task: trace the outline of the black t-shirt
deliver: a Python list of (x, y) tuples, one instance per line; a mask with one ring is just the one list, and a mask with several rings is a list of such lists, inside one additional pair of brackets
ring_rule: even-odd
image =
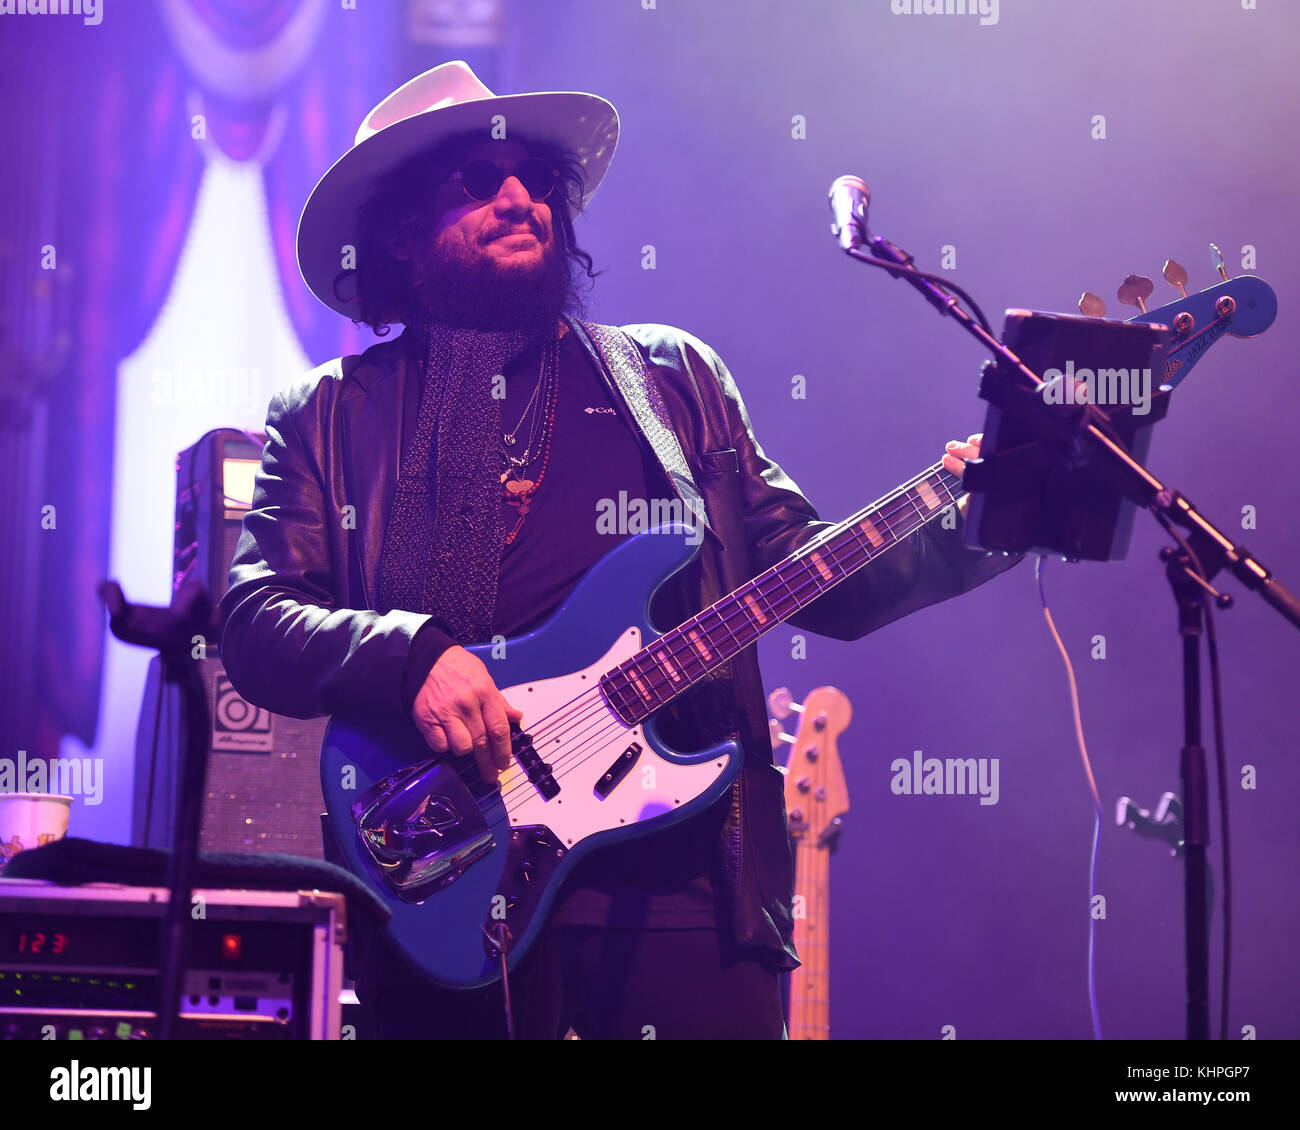
[[(626, 490), (628, 499), (666, 496), (662, 472), (643, 451), (624, 416), (570, 332), (560, 341), (558, 389), (554, 425), (545, 471), (513, 542), (503, 549), (493, 630), (509, 638), (528, 632), (552, 615), (589, 569), (623, 540), (622, 536), (597, 531), (598, 504)], [(516, 425), (538, 382), (540, 356), (535, 348), (513, 363), (506, 371), (506, 396), (501, 409), (502, 429)], [(520, 518), (516, 507), (502, 500), (503, 526), (509, 533)], [(541, 457), (530, 466), (529, 477), (534, 479), (542, 462)], [(527, 435), (526, 425), (515, 450), (523, 449)]]
[[(628, 500), (669, 498), (668, 480), (635, 435), (625, 404), (610, 391), (570, 331), (560, 341), (558, 389), (549, 461), (514, 541), (504, 548), (493, 631), (509, 639), (538, 627), (556, 611), (584, 575), (628, 535), (599, 532), (597, 520), (600, 500), (617, 500), (623, 490)], [(551, 924), (673, 928), (711, 926), (717, 921), (711, 865), (718, 832), (717, 814), (710, 811), (671, 829), (601, 850), (575, 867), (551, 916)], [(540, 352), (532, 349), (507, 369), (502, 428), (515, 426), (539, 380)], [(510, 532), (519, 520), (519, 510), (503, 501), (504, 527)], [(619, 632), (611, 630), (611, 645)]]

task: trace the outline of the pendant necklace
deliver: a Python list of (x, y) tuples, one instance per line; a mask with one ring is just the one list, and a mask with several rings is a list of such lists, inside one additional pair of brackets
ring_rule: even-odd
[[(505, 544), (509, 545), (515, 540), (530, 509), (531, 500), (543, 481), (550, 455), (550, 438), (553, 430), (556, 404), (558, 397), (558, 337), (543, 355), (543, 379), (539, 379), (538, 390), (546, 387), (546, 397), (538, 400), (538, 410), (531, 429), (528, 446), (521, 456), (516, 457), (503, 450), (506, 468), (500, 476), (503, 487), (503, 500), (517, 510), (518, 520), (505, 538)], [(536, 479), (526, 477), (527, 469), (540, 453), (542, 460)], [(535, 441), (537, 445), (537, 453), (531, 452)]]

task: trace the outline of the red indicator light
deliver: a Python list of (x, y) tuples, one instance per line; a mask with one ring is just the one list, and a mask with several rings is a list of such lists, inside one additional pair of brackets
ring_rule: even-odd
[(221, 953), (223, 958), (227, 960), (238, 960), (242, 955), (242, 936), (237, 934), (223, 934), (221, 941)]

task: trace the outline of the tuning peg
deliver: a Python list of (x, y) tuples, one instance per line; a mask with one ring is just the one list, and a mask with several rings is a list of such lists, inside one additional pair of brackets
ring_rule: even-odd
[(1209, 245), (1211, 256), (1211, 263), (1217, 270), (1223, 282), (1230, 281), (1225, 265), (1222, 253), (1217, 245), (1212, 242)]
[(1165, 280), (1177, 289), (1181, 297), (1187, 298), (1186, 284), (1189, 280), (1187, 270), (1174, 260), (1170, 259), (1164, 264), (1163, 273)]
[(843, 818), (836, 816), (822, 832), (818, 839), (818, 847), (828, 846), (834, 849), (843, 831)]
[(1127, 305), (1137, 306), (1141, 313), (1147, 313), (1146, 300), (1152, 293), (1154, 289), (1153, 281), (1146, 277), (1131, 274), (1126, 277), (1117, 292), (1117, 296), (1121, 302)]
[(795, 737), (783, 731), (780, 722), (775, 719), (769, 719), (769, 732), (771, 747), (774, 751), (779, 748), (784, 743), (792, 744), (796, 741)]
[(778, 687), (768, 695), (768, 703), (771, 713), (778, 718), (788, 717), (791, 712), (802, 712), (803, 708), (801, 704), (795, 703), (787, 687)]
[(1081, 313), (1087, 317), (1104, 318), (1106, 311), (1105, 303), (1098, 295), (1085, 290), (1077, 303)]

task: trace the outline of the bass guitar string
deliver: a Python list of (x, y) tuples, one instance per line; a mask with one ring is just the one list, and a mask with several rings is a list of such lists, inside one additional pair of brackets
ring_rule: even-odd
[[(596, 755), (608, 743), (598, 738), (578, 731), (583, 725), (589, 731), (593, 723), (609, 716), (603, 694), (599, 699), (592, 697), (591, 691), (600, 691), (599, 684), (586, 691), (542, 719), (548, 724), (529, 727), (534, 747), (545, 761), (545, 747), (558, 742), (564, 747), (551, 768), (552, 775), (558, 777), (567, 775)], [(526, 785), (521, 782), (504, 795), (507, 800), (518, 796), (518, 791), (530, 791), (532, 782)], [(613, 740), (617, 740), (619, 731), (626, 732), (627, 728), (615, 719), (617, 725), (609, 731)], [(838, 558), (854, 547), (844, 546), (836, 553), (830, 554), (832, 562), (838, 564)], [(596, 740), (596, 747), (591, 749), (591, 741)]]
[[(846, 532), (866, 517), (882, 511), (886, 503), (896, 500), (898, 496), (912, 489), (921, 482), (937, 472), (943, 477), (950, 477), (940, 464), (936, 464), (893, 491), (887, 496), (842, 522), (832, 527), (802, 547), (787, 559), (747, 583), (746, 588), (752, 586), (770, 574), (775, 574), (780, 568), (788, 566), (823, 547), (826, 541)], [(734, 599), (735, 593), (725, 595), (692, 618), (687, 624), (700, 623), (709, 612), (716, 612), (720, 605)], [(611, 673), (631, 664), (640, 657), (648, 654), (651, 644), (612, 669)], [(904, 511), (905, 507), (878, 514), (887, 529), (893, 519)], [(530, 729), (537, 733), (539, 727), (566, 708), (562, 706), (542, 718)], [(680, 632), (688, 626), (684, 624), (665, 633), (655, 640), (656, 646), (667, 636)], [(914, 513), (926, 513), (910, 498), (908, 504)], [(736, 616), (732, 615), (718, 617), (719, 622), (724, 625)], [(932, 517), (943, 511), (936, 511), (928, 516)], [(832, 562), (838, 564), (837, 558), (832, 557)], [(799, 591), (803, 591), (808, 586), (804, 585)]]
[[(809, 576), (803, 584), (796, 586), (784, 582), (789, 595), (785, 598), (787, 602), (793, 597), (793, 608), (787, 611), (781, 608), (777, 601), (768, 601), (782, 620), (801, 606), (801, 600), (810, 585), (817, 587), (816, 582)], [(676, 695), (681, 688), (675, 688), (661, 675), (653, 675), (648, 671), (642, 672), (656, 695), (667, 700)], [(575, 715), (573, 711), (561, 708), (560, 716), (557, 720), (564, 730), (572, 731), (573, 725), (586, 721), (586, 716), (582, 714)], [(856, 555), (862, 548), (860, 544), (843, 546), (828, 555), (835, 564), (841, 564), (840, 558)], [(538, 730), (537, 735), (544, 745), (563, 740), (555, 737), (555, 726), (549, 726), (542, 730)], [(571, 768), (575, 756), (582, 751), (580, 746), (575, 750), (571, 747), (554, 766), (563, 770), (567, 764)], [(719, 622), (726, 628), (727, 621), (743, 614), (733, 601), (734, 613), (730, 616), (719, 616)], [(685, 670), (688, 665), (682, 661), (681, 654), (669, 643), (667, 652), (680, 662)], [(663, 645), (666, 637), (660, 637), (640, 655)], [(633, 661), (629, 660), (620, 666), (625, 668), (631, 665)], [(586, 707), (588, 703), (582, 702), (579, 709)], [(675, 630), (679, 638), (681, 634), (681, 628)], [(897, 517), (897, 509), (889, 517)], [(670, 691), (669, 695), (662, 694), (664, 689)], [(700, 676), (696, 675), (690, 680), (693, 682)], [(581, 700), (574, 700), (574, 705), (578, 704)], [(919, 513), (919, 509), (914, 506), (914, 510)]]
[[(610, 673), (627, 673), (628, 669), (644, 665), (641, 674), (657, 695), (668, 701), (683, 689), (675, 686), (661, 671), (658, 663), (645, 665), (653, 651), (666, 649), (667, 654), (688, 673), (693, 662), (701, 665), (700, 673), (689, 677), (691, 684), (725, 659), (709, 662), (703, 660), (683, 638), (691, 625), (702, 624), (708, 614), (713, 613), (718, 625), (728, 632), (734, 643), (740, 643), (737, 634), (729, 628), (732, 621), (743, 619), (747, 628), (751, 624), (735, 592), (718, 601), (683, 625), (669, 631), (614, 668)], [(804, 605), (806, 596), (820, 595), (825, 590), (811, 572), (806, 572), (796, 585), (782, 578), (786, 594), (776, 598), (760, 592), (777, 618), (776, 622), (782, 622)], [(899, 515), (908, 509), (928, 520), (943, 511), (923, 511), (914, 500), (909, 498), (903, 507), (896, 507), (877, 515), (888, 530)], [(860, 536), (857, 541), (831, 549), (826, 555), (833, 565), (841, 566), (864, 549)], [(813, 549), (806, 547), (768, 573), (754, 579), (745, 588), (752, 590), (770, 582), (779, 572)], [(856, 569), (884, 550), (868, 550), (865, 560), (852, 564)], [(919, 526), (900, 534), (896, 534), (888, 549)], [(842, 523), (831, 534), (844, 533), (851, 523)], [(717, 610), (725, 603), (731, 610), (724, 615)], [(664, 689), (670, 692), (666, 697), (661, 694)]]
[[(589, 715), (574, 715), (572, 708), (582, 702), (588, 696), (584, 694), (577, 699), (571, 701), (545, 717), (544, 722), (555, 717), (555, 723), (563, 727), (564, 731), (569, 731), (574, 724), (581, 724)], [(800, 599), (810, 586), (815, 589), (820, 587), (809, 573), (804, 582), (796, 589), (787, 582), (783, 582), (794, 598), (794, 607), (789, 613), (783, 613), (777, 610), (782, 619), (796, 611), (800, 606)], [(910, 508), (914, 515), (918, 514), (931, 517), (943, 511), (933, 511), (928, 514), (920, 508), (914, 500), (909, 498), (904, 507), (896, 507), (889, 511), (879, 515), (887, 527), (890, 522), (906, 509)], [(859, 542), (842, 546), (831, 552), (830, 556), (833, 563), (837, 565), (841, 564), (840, 558), (845, 556), (854, 555), (863, 549), (860, 540)], [(553, 725), (542, 729), (538, 727), (532, 727), (536, 747), (537, 739), (541, 740), (543, 744), (551, 744), (556, 738)], [(575, 767), (573, 761), (578, 751), (566, 751), (552, 768), (553, 773), (557, 767), (561, 767), (561, 771), (567, 773)], [(618, 671), (629, 666), (639, 657), (645, 657), (652, 648), (661, 644), (665, 637), (661, 636), (653, 644), (614, 669)], [(725, 629), (728, 621), (744, 614), (733, 599), (732, 603), (733, 611), (730, 615), (716, 617)], [(828, 531), (830, 536), (846, 531), (855, 519), (851, 519)], [(899, 488), (888, 496), (888, 500), (896, 500), (899, 495), (909, 490), (914, 483)], [(809, 551), (809, 547), (803, 547), (798, 554), (782, 564), (788, 567), (791, 562)], [(671, 684), (667, 683), (664, 676), (658, 675), (658, 681), (661, 687), (666, 686), (672, 691)], [(645, 676), (653, 684), (656, 678), (647, 671)], [(692, 619), (691, 623), (699, 622), (705, 613), (701, 613), (700, 615)], [(716, 610), (718, 604), (722, 603), (728, 599), (724, 598), (710, 608)], [(869, 509), (878, 510), (882, 508), (879, 503)], [(583, 710), (589, 705), (583, 702), (578, 710)], [(680, 658), (680, 653), (669, 652), (676, 658)], [(917, 476), (917, 481), (924, 479), (928, 475)], [(814, 541), (824, 544), (825, 539), (821, 538)], [(682, 628), (672, 630), (680, 635)], [(655, 687), (656, 693), (660, 693), (660, 688)], [(871, 559), (870, 553), (868, 553), (867, 562)], [(563, 741), (563, 732), (558, 740)], [(665, 632), (665, 636), (673, 634)], [(728, 594), (734, 598), (735, 594)], [(778, 569), (782, 566), (778, 566), (773, 569)], [(673, 691), (674, 698), (677, 692)], [(586, 760), (585, 756), (582, 760)]]
[[(596, 700), (589, 690), (542, 718), (541, 723), (551, 723), (543, 728), (539, 725), (531, 728), (534, 739), (534, 747), (559, 742), (566, 747), (551, 768), (553, 776), (567, 776), (589, 760), (607, 744), (603, 741), (597, 741), (596, 749), (588, 753), (593, 737), (575, 734), (576, 727), (586, 725), (588, 732), (592, 723), (605, 713), (603, 695)], [(773, 575), (820, 547), (825, 547), (826, 542), (847, 531), (865, 515), (876, 515), (888, 529), (891, 522), (906, 510), (930, 519), (943, 510), (924, 511), (913, 498), (907, 497), (903, 506), (885, 510), (886, 504), (897, 500), (937, 471), (954, 479), (942, 467), (942, 463), (937, 465), (897, 488), (883, 499), (820, 535), (771, 571)], [(794, 607), (788, 612), (782, 612), (778, 604), (768, 601), (782, 622), (800, 608), (803, 595), (811, 588), (821, 590), (819, 585), (809, 572), (797, 587), (782, 581), (789, 594), (784, 600), (794, 597)], [(732, 593), (721, 599), (687, 623), (699, 623), (707, 612), (714, 611), (730, 598), (733, 610), (729, 615), (717, 615), (718, 622), (735, 637), (727, 626), (727, 622), (743, 614)], [(842, 557), (851, 557), (862, 550), (861, 542), (857, 541), (832, 550), (829, 556), (833, 564), (840, 565)], [(646, 657), (653, 647), (661, 644), (665, 637), (674, 633), (681, 634), (684, 625), (658, 638), (655, 642), (613, 670), (617, 671), (629, 666), (640, 657)], [(521, 784), (503, 795), (503, 799), (514, 799), (519, 792), (531, 789), (532, 783)], [(625, 732), (628, 728), (619, 723), (609, 731), (616, 739), (619, 731)], [(910, 529), (906, 534), (898, 535), (888, 548), (892, 548), (902, 536), (906, 536), (915, 531)], [(673, 689), (660, 674), (658, 678), (661, 685)], [(765, 578), (760, 577), (750, 582), (750, 587), (754, 587)], [(676, 659), (681, 654), (670, 649), (669, 653)], [(653, 684), (655, 677), (646, 672), (647, 679)], [(869, 550), (863, 565), (873, 558)], [(689, 682), (694, 683), (700, 676), (696, 675)], [(591, 691), (600, 691), (599, 684)]]

